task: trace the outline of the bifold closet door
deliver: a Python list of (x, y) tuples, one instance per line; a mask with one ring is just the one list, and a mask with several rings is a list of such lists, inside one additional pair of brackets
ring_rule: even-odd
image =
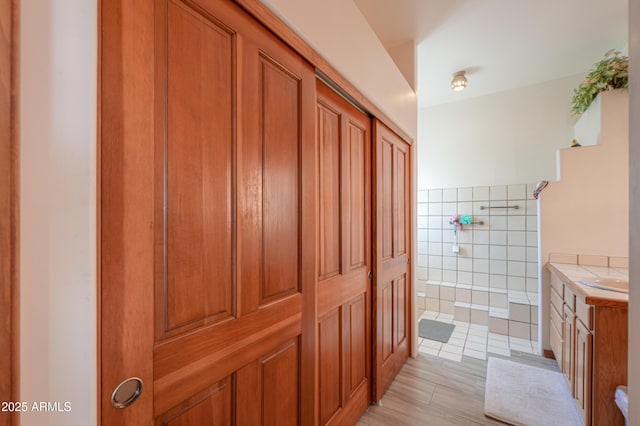
[[(101, 421), (103, 425), (288, 425), (311, 424), (315, 421), (316, 309), (315, 283), (317, 187), (315, 133), (315, 75), (311, 67), (229, 0), (110, 0), (101, 2), (101, 283)], [(126, 407), (142, 382), (140, 397), (125, 408), (112, 407), (113, 389), (130, 378), (114, 399)]]
[(411, 238), (411, 191), (410, 146), (378, 120), (374, 120), (375, 158), (375, 226), (374, 265), (374, 319), (375, 323), (374, 344), (374, 401), (379, 400), (410, 354), (411, 298), (412, 293), (410, 272)]
[(371, 281), (368, 276), (371, 269), (371, 148), (370, 118), (345, 100), (323, 83), (318, 81), (318, 92), (316, 126), (319, 153), (318, 164), (319, 175), (318, 303), (319, 418), (319, 424), (353, 425), (369, 405), (371, 378)]

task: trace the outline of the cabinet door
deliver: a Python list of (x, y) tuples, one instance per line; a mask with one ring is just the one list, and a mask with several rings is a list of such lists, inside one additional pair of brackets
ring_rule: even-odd
[(593, 336), (581, 321), (577, 320), (575, 330), (576, 349), (575, 382), (575, 396), (580, 413), (584, 421), (585, 425), (590, 425), (591, 403), (592, 350), (593, 340)]
[[(556, 290), (554, 286), (550, 290), (550, 326), (549, 324), (550, 332), (550, 344), (556, 359), (559, 367), (562, 368), (563, 356), (563, 306), (564, 306), (562, 297)], [(564, 293), (561, 285), (560, 289), (560, 293)]]
[(575, 363), (575, 313), (566, 305), (564, 306), (563, 315), (564, 336), (563, 345), (562, 369), (573, 396), (575, 393), (574, 385)]
[(550, 332), (550, 344), (553, 352), (556, 358), (559, 367), (562, 368), (563, 364), (563, 343), (562, 332), (563, 328), (561, 316), (552, 305), (550, 307), (551, 317), (550, 326), (549, 324)]

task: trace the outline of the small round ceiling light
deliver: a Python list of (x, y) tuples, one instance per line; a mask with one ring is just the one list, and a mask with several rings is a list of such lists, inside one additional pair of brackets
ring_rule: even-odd
[(467, 79), (465, 76), (465, 71), (459, 71), (455, 73), (454, 72), (451, 82), (451, 89), (456, 92), (462, 91), (463, 90), (467, 87), (468, 83)]

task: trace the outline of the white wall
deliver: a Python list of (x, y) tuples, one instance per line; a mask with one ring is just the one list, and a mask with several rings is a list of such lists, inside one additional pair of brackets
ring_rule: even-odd
[[(596, 117), (601, 124), (592, 128), (600, 128), (600, 145), (564, 149), (560, 152), (561, 166), (561, 181), (550, 183), (540, 196), (540, 222), (541, 258), (543, 266), (547, 261), (550, 253), (560, 253), (576, 255), (593, 255), (623, 257), (629, 257), (629, 164), (629, 97), (627, 91), (617, 90), (599, 94), (600, 116)], [(543, 268), (541, 282), (542, 342), (545, 348), (550, 348), (549, 338), (550, 274)]]
[(415, 92), (416, 88), (416, 48), (414, 40), (411, 40), (388, 49), (387, 50), (389, 54), (404, 77), (410, 86)]
[[(630, 261), (629, 350), (629, 378), (628, 382), (630, 391), (630, 426), (640, 426), (640, 361), (640, 330), (638, 326), (640, 322), (640, 226), (637, 220), (640, 215), (640, 121), (633, 119), (630, 123), (630, 209), (629, 217), (636, 219), (630, 222)], [(630, 60), (630, 117), (638, 117), (640, 113), (640, 0), (629, 0), (629, 34), (630, 42), (629, 46)]]
[(575, 121), (570, 114), (570, 106), (573, 90), (583, 79), (582, 74), (540, 84), (427, 108), (419, 109), (418, 138), (418, 189), (514, 184), (556, 179), (556, 151), (560, 148), (569, 146), (573, 137), (573, 126)]
[(391, 119), (415, 140), (417, 125), (417, 103), (415, 94), (355, 4), (352, 0), (261, 0), (285, 21), (295, 31), (312, 46), (333, 66)]
[(601, 139), (599, 145), (576, 148), (566, 148), (560, 151), (560, 164), (561, 180), (550, 184), (540, 195), (540, 210), (542, 247), (542, 261), (546, 262), (548, 253), (558, 253), (628, 257), (629, 231), (629, 201), (628, 197), (629, 181), (629, 115), (628, 111), (629, 101), (628, 92), (623, 90), (602, 92), (598, 95), (601, 112), (600, 117), (595, 117), (601, 124), (600, 129)]
[(27, 413), (22, 416), (22, 426), (73, 425), (90, 425), (96, 423), (96, 112), (97, 0), (21, 0), (20, 44), (21, 54), (20, 77), (20, 115), (21, 157), (20, 161), (21, 201), (20, 213), (21, 233), (20, 243), (21, 299), (20, 315), (21, 351), (21, 401), (71, 402), (71, 413)]

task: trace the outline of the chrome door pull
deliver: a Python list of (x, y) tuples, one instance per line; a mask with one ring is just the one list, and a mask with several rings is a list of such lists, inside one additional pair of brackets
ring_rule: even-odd
[(114, 408), (121, 409), (127, 408), (129, 406), (138, 399), (141, 394), (143, 387), (143, 381), (137, 377), (131, 377), (120, 383), (114, 390), (111, 397), (111, 403)]

